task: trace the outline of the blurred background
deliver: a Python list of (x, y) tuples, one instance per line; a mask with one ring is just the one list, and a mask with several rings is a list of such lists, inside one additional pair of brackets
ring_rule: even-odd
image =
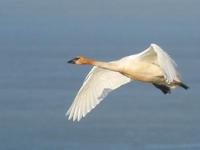
[[(72, 150), (105, 149), (114, 150), (118, 149), (129, 150), (195, 150), (200, 149), (200, 107), (199, 92), (200, 84), (199, 72), (200, 60), (200, 0), (194, 0), (151, 0), (147, 1), (143, 0), (83, 0), (56, 0), (0, 0), (0, 150), (47, 150), (68, 149)], [(150, 45), (150, 43), (157, 43), (171, 55), (176, 61), (183, 80), (192, 88), (187, 91), (180, 89), (173, 90), (171, 95), (165, 95), (150, 85), (133, 82), (120, 88), (113, 92), (85, 118), (78, 123), (66, 120), (65, 113), (72, 102), (86, 75), (90, 71), (91, 66), (78, 66), (67, 64), (68, 60), (80, 54), (93, 58), (106, 61), (113, 60), (142, 51)]]

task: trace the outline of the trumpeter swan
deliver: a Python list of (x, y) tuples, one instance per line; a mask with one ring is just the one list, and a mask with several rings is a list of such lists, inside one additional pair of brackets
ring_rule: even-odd
[(155, 87), (159, 89), (165, 94), (170, 93), (172, 88), (176, 88), (178, 86), (185, 88), (183, 89), (188, 89), (188, 86), (181, 82), (179, 74), (176, 69), (176, 63), (162, 48), (155, 44), (151, 44), (149, 48), (140, 53), (133, 55), (124, 57), (118, 60), (110, 62), (103, 62), (97, 61), (80, 56), (68, 61), (68, 63), (84, 65), (84, 64), (88, 65), (92, 65), (94, 66), (89, 73), (85, 79), (81, 88), (80, 89), (73, 102), (66, 114), (66, 116), (69, 115), (69, 120), (71, 119), (79, 121), (83, 117), (93, 109), (98, 104), (103, 100), (108, 93), (117, 88), (133, 80), (140, 81), (146, 83), (152, 83)]

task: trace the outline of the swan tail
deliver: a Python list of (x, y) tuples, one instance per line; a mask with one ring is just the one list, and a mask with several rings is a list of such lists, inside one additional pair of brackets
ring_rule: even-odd
[(189, 86), (181, 82), (179, 82), (178, 85), (183, 88), (187, 90), (188, 88), (189, 90)]

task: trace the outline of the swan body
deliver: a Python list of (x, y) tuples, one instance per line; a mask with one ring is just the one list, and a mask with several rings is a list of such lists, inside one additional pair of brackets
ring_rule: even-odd
[(176, 88), (178, 86), (188, 89), (188, 86), (182, 83), (178, 72), (176, 69), (176, 63), (162, 48), (155, 44), (151, 44), (149, 48), (140, 53), (133, 55), (127, 56), (115, 61), (109, 62), (105, 62), (97, 61), (80, 56), (73, 59), (69, 61), (69, 63), (83, 65), (92, 65), (94, 66), (88, 74), (83, 83), (72, 104), (68, 110), (65, 116), (69, 115), (69, 120), (71, 119), (79, 121), (83, 117), (88, 113), (107, 96), (108, 93), (125, 84), (130, 82), (134, 80), (140, 81), (146, 83), (152, 83), (155, 87), (159, 89), (165, 94), (170, 93), (172, 88)]

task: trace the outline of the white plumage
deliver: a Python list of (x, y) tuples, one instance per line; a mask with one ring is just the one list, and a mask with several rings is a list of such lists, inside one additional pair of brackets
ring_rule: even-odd
[(139, 54), (138, 57), (141, 57), (139, 56), (144, 55), (149, 53), (153, 54), (150, 56), (154, 58), (152, 59), (157, 59), (158, 63), (158, 64), (163, 72), (164, 76), (164, 77), (168, 83), (169, 83), (173, 82), (173, 80), (179, 81), (179, 74), (177, 70), (176, 69), (177, 64), (175, 62), (162, 48), (155, 44), (151, 44), (149, 48), (148, 48), (144, 51)]
[(78, 121), (88, 113), (107, 96), (108, 93), (124, 84), (125, 84), (131, 81), (131, 79), (117, 72), (111, 71), (96, 67), (93, 67), (92, 69), (87, 76), (75, 99), (73, 103), (65, 115), (69, 115), (69, 119), (73, 118), (73, 121), (77, 120)]
[(78, 57), (68, 62), (75, 64), (89, 64), (94, 66), (89, 73), (83, 83), (72, 104), (68, 110), (65, 116), (69, 115), (69, 120), (71, 119), (79, 121), (83, 117), (99, 104), (107, 95), (108, 93), (125, 84), (133, 80), (136, 80), (149, 83), (153, 83), (154, 85), (165, 93), (170, 93), (170, 89), (180, 85), (186, 89), (189, 88), (180, 81), (179, 74), (176, 69), (176, 64), (174, 60), (161, 48), (155, 44), (151, 44), (149, 48), (138, 54), (125, 57), (119, 60), (106, 63), (92, 60), (86, 58), (82, 56)]

